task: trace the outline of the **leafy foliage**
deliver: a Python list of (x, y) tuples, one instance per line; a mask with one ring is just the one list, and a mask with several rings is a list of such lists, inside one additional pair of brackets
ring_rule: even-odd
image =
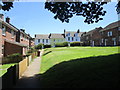
[(42, 49), (42, 45), (44, 44), (41, 43), (37, 45), (36, 44), (35, 49)]
[[(51, 12), (55, 14), (54, 18), (57, 19), (61, 20), (60, 21), (69, 23), (69, 19), (73, 17), (74, 15), (78, 16), (82, 16), (86, 18), (85, 19), (84, 22), (89, 24), (93, 23), (97, 23), (98, 21), (103, 20), (102, 16), (104, 16), (106, 12), (106, 11), (103, 10), (103, 6), (105, 3), (106, 5), (108, 1), (109, 1), (111, 0), (107, 0), (107, 2), (105, 2), (106, 0), (103, 3), (102, 0), (99, 0), (102, 2), (97, 2), (99, 1), (95, 0), (96, 2), (74, 2), (72, 1), (76, 1), (76, 0), (69, 0), (72, 2), (60, 2), (59, 0), (56, 1), (59, 1), (59, 2), (55, 2), (56, 0), (46, 0), (45, 5), (45, 9), (47, 9)], [(12, 7), (13, 9), (13, 2), (3, 2), (2, 1), (3, 5), (0, 4), (0, 6), (3, 8), (0, 8), (1, 9), (5, 11), (7, 10), (8, 12)], [(119, 1), (116, 7), (117, 7), (116, 10), (119, 15), (120, 11), (120, 1)], [(78, 0), (77, 0), (77, 1), (80, 1)], [(90, 0), (86, 0), (88, 1)]]
[(84, 22), (90, 24), (96, 22), (96, 24), (99, 20), (103, 20), (104, 19), (100, 16), (104, 16), (106, 12), (106, 11), (103, 10), (103, 5), (108, 3), (106, 2), (85, 2), (87, 3), (79, 2), (51, 2), (51, 0), (48, 0), (45, 4), (45, 9), (47, 9), (51, 12), (55, 14), (54, 18), (57, 19), (61, 20), (60, 21), (69, 23), (69, 19), (73, 17), (74, 15), (81, 16), (85, 17), (85, 18)]
[(2, 9), (2, 10), (7, 11), (5, 10), (9, 11), (12, 7), (13, 9), (13, 2), (3, 2)]

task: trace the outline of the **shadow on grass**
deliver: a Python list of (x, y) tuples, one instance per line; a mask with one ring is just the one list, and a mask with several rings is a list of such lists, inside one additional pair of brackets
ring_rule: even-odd
[(40, 76), (40, 80), (42, 88), (120, 88), (120, 77), (119, 79), (120, 73), (120, 68), (119, 63), (120, 65), (119, 56), (120, 54), (113, 54), (115, 55), (101, 56), (95, 57), (81, 58), (80, 60), (80, 58), (68, 61), (65, 61), (56, 65), (52, 67)]
[(44, 56), (52, 52), (53, 51), (49, 51), (45, 53), (42, 55)]
[(115, 55), (101, 56), (96, 57), (80, 58), (68, 61), (65, 61), (61, 63), (57, 64), (49, 69), (45, 73), (36, 75), (33, 77), (24, 77), (18, 81), (18, 83), (14, 89), (21, 88), (120, 88), (120, 77), (119, 79), (120, 73), (120, 68), (119, 63), (120, 65), (119, 56), (120, 54), (113, 54)]

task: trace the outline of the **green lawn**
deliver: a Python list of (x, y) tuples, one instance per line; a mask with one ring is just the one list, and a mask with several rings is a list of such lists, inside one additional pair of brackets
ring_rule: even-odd
[(15, 65), (16, 63), (12, 64), (5, 64), (0, 66), (0, 77), (4, 75), (7, 71), (8, 67), (9, 69), (10, 67)]
[(81, 88), (92, 87), (120, 87), (119, 82), (120, 82), (119, 75), (120, 77), (119, 66), (119, 61), (118, 57), (119, 57), (118, 51), (118, 47), (74, 47), (66, 48), (68, 47), (65, 47), (61, 48), (52, 48), (46, 49), (43, 56), (42, 57), (40, 76), (41, 76), (40, 79), (41, 82), (43, 87), (49, 87), (47, 88), (53, 87), (57, 87), (57, 88), (61, 87), (65, 88), (66, 87), (74, 88), (76, 87)]

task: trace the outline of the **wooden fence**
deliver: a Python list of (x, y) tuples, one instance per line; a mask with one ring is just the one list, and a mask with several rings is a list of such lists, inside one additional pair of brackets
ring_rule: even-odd
[(10, 88), (14, 86), (19, 78), (20, 78), (30, 64), (30, 62), (34, 59), (37, 54), (36, 52), (30, 55), (31, 56), (26, 57), (21, 61), (17, 64), (13, 66), (12, 66), (9, 68), (8, 68), (6, 73), (1, 77), (0, 78), (2, 78), (2, 89), (6, 88)]

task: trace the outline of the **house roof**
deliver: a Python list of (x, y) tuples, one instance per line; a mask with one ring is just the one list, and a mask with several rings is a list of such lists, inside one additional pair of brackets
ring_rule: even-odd
[(114, 22), (106, 26), (106, 27), (101, 30), (102, 31), (103, 31), (114, 28), (119, 27), (120, 27), (120, 20), (115, 22)]
[[(72, 31), (67, 31), (66, 30), (65, 35), (69, 33), (70, 33), (70, 36), (74, 37), (76, 35), (74, 34), (78, 32)], [(81, 36), (84, 32), (79, 32), (78, 35), (80, 38)]]
[(56, 33), (51, 33), (49, 36), (49, 38), (64, 38), (64, 34), (56, 34), (58, 33), (54, 34)]
[(0, 18), (0, 24), (3, 24), (8, 27), (14, 30), (14, 31), (18, 31), (20, 29), (18, 29), (14, 26), (11, 24), (4, 21)]
[(94, 33), (94, 31), (104, 29), (101, 27), (97, 27), (99, 28), (96, 28), (88, 32), (87, 31), (85, 35), (89, 35)]
[(41, 39), (48, 39), (49, 35), (47, 34), (36, 34), (36, 37), (34, 38)]

